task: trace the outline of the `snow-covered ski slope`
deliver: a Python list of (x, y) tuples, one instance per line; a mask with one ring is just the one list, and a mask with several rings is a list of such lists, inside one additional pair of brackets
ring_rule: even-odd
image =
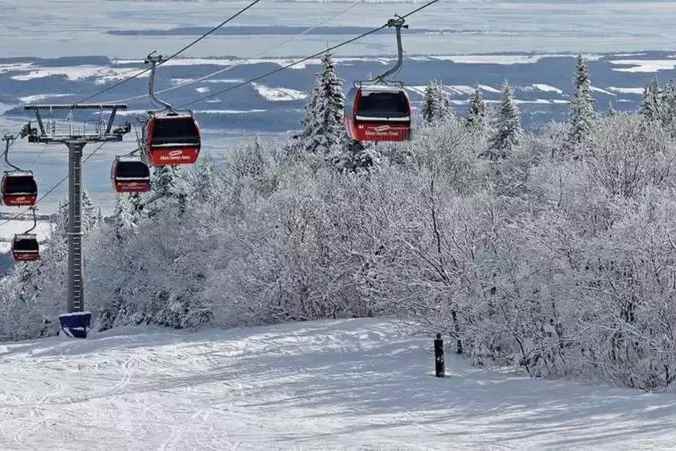
[(517, 372), (470, 368), (464, 360), (452, 355), (448, 359), (449, 379), (433, 378), (430, 338), (413, 338), (394, 322), (379, 320), (354, 320), (287, 324), (269, 327), (191, 332), (126, 330), (97, 335), (83, 342), (54, 338), (0, 346), (0, 449), (219, 449), (676, 449), (676, 397), (561, 381), (531, 380)]

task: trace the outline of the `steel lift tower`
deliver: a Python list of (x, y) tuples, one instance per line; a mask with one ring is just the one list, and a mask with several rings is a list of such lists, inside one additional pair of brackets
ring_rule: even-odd
[[(73, 105), (27, 105), (24, 110), (35, 112), (38, 128), (33, 128), (29, 121), (21, 135), (28, 136), (29, 143), (54, 144), (66, 144), (69, 154), (68, 199), (68, 282), (67, 312), (59, 317), (61, 328), (66, 335), (77, 338), (86, 338), (91, 322), (91, 313), (85, 310), (83, 271), (81, 202), (82, 196), (82, 159), (84, 147), (89, 143), (121, 142), (124, 134), (129, 132), (131, 128), (129, 124), (113, 129), (114, 122), (117, 111), (127, 109), (125, 104), (77, 104)], [(53, 112), (58, 110), (72, 112), (86, 110), (110, 114), (106, 123), (99, 123), (88, 133), (84, 126), (77, 128), (69, 124), (67, 128), (57, 130), (57, 126), (45, 127), (41, 112)]]

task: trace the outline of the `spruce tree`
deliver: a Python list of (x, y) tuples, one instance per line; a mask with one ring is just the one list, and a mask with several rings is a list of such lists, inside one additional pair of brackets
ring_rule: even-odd
[(425, 124), (430, 125), (434, 122), (435, 118), (435, 108), (436, 110), (435, 102), (436, 104), (435, 91), (434, 86), (435, 82), (431, 82), (426, 86), (424, 95), (423, 104), (421, 110), (422, 117)]
[(82, 230), (86, 234), (93, 230), (96, 226), (98, 222), (98, 216), (97, 209), (86, 191), (82, 192), (81, 214)]
[(591, 92), (591, 83), (588, 68), (582, 56), (578, 55), (576, 68), (575, 87), (575, 95), (570, 105), (570, 127), (567, 142), (569, 146), (573, 147), (583, 142), (588, 138), (592, 128), (594, 116), (594, 99)]
[(133, 193), (128, 196), (122, 195), (118, 197), (115, 212), (115, 221), (114, 228), (117, 239), (122, 239), (126, 234), (126, 232), (133, 230), (139, 225), (144, 216), (144, 200), (141, 195), (137, 193)]
[(328, 155), (334, 147), (342, 143), (345, 135), (343, 119), (344, 107), (343, 81), (337, 77), (335, 64), (330, 54), (325, 54), (322, 58), (322, 71), (317, 77), (316, 83), (306, 109), (304, 122), (303, 139), (305, 151), (324, 155)]
[(676, 88), (672, 82), (670, 82), (660, 91), (659, 102), (659, 109), (661, 121), (664, 127), (672, 127), (676, 113)]
[(350, 139), (346, 139), (339, 151), (335, 152), (331, 157), (331, 161), (336, 168), (342, 172), (348, 171), (352, 172), (356, 172), (360, 170), (368, 170), (380, 160), (380, 154), (372, 143), (364, 143)]
[(425, 124), (430, 125), (438, 124), (447, 120), (453, 116), (453, 114), (448, 97), (443, 90), (443, 85), (437, 81), (432, 81), (426, 86), (422, 109), (422, 116)]
[(466, 118), (466, 124), (469, 128), (478, 129), (476, 130), (482, 129), (485, 125), (487, 110), (486, 104), (481, 95), (479, 88), (476, 86), (474, 93), (471, 97), (469, 103), (468, 112)]
[(659, 87), (657, 81), (653, 80), (649, 85), (645, 87), (641, 103), (640, 113), (647, 122), (659, 121), (661, 119), (660, 110), (660, 96)]
[(514, 102), (512, 90), (509, 84), (505, 83), (503, 91), (503, 95), (498, 112), (495, 126), (496, 130), (489, 143), (489, 149), (482, 155), (494, 161), (506, 158), (510, 155), (514, 147), (518, 145), (520, 136), (522, 132), (520, 120), (520, 112)]
[(173, 192), (173, 188), (175, 184), (175, 179), (178, 169), (171, 166), (161, 166), (156, 168), (155, 167), (151, 176), (151, 182), (153, 193), (158, 196), (163, 197), (171, 197)]

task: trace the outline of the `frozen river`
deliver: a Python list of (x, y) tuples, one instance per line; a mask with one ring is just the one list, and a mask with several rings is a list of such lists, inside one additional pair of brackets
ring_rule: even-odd
[[(616, 1), (459, 1), (444, 0), (410, 18), (411, 33), (416, 29), (446, 30), (442, 33), (412, 34), (407, 40), (408, 53), (425, 54), (474, 53), (520, 51), (551, 52), (606, 52), (672, 49), (676, 38), (676, 1)], [(185, 36), (144, 36), (140, 46), (138, 35), (113, 35), (108, 32), (170, 30), (176, 28), (213, 26), (247, 3), (239, 1), (199, 0), (195, 1), (25, 0), (0, 0), (2, 56), (38, 56), (42, 57), (100, 55), (141, 58), (151, 48), (166, 52), (180, 47), (187, 41)], [(380, 25), (395, 13), (404, 14), (423, 2), (308, 1), (304, 2), (268, 1), (256, 5), (232, 25), (288, 27), (293, 26), (371, 27)], [(308, 34), (285, 46), (280, 46), (280, 36), (273, 33), (253, 38), (248, 34), (211, 37), (189, 52), (188, 56), (294, 56), (307, 54), (328, 44), (340, 42), (342, 36)], [(389, 53), (390, 39), (386, 36), (375, 36), (345, 48), (342, 55), (371, 55)]]

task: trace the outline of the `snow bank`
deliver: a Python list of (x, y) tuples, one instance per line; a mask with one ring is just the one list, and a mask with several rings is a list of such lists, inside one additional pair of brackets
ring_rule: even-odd
[(306, 99), (308, 96), (305, 92), (288, 88), (273, 88), (257, 83), (252, 83), (253, 87), (259, 95), (269, 101), (275, 102), (292, 101), (297, 101)]
[(35, 95), (21, 97), (18, 99), (23, 103), (30, 104), (44, 101), (44, 100), (56, 98), (67, 97), (72, 94), (39, 94)]
[(539, 83), (535, 83), (537, 84), (532, 84), (532, 87), (537, 90), (544, 92), (547, 92), (559, 94), (563, 94), (562, 90), (556, 87), (547, 84)]
[(488, 85), (479, 84), (478, 86), (481, 90), (492, 93), (497, 94), (499, 94), (503, 92), (499, 89), (497, 89)]
[[(135, 68), (113, 68), (104, 66), (88, 65), (82, 65), (78, 66), (50, 67), (43, 67), (27, 68), (30, 70), (24, 70), (24, 74), (14, 75), (10, 78), (17, 81), (27, 81), (54, 76), (62, 76), (71, 81), (84, 80), (82, 79), (96, 78), (96, 84), (103, 84), (109, 81), (122, 79), (139, 71)], [(146, 76), (147, 78), (148, 74), (144, 74), (140, 77)]]
[(640, 87), (632, 88), (620, 87), (616, 87), (610, 86), (612, 87), (608, 87), (608, 90), (616, 93), (627, 94), (638, 95), (642, 95), (644, 91), (644, 88)]
[[(460, 64), (483, 64), (504, 65), (527, 64), (532, 64), (540, 62), (543, 58), (575, 58), (575, 55), (569, 54), (483, 54), (479, 55), (464, 55), (432, 56), (428, 58), (443, 61), (449, 61)], [(588, 54), (590, 55), (583, 55), (586, 61), (595, 61), (600, 59), (603, 55)]]
[(616, 94), (607, 90), (593, 86), (590, 87), (591, 91), (611, 96), (616, 96)]
[(676, 60), (666, 59), (652, 59), (641, 60), (624, 59), (620, 60), (611, 60), (610, 63), (617, 66), (632, 66), (630, 67), (613, 68), (613, 70), (617, 72), (638, 73), (654, 73), (665, 70), (674, 70), (676, 67)]
[(27, 71), (32, 67), (32, 63), (6, 63), (4, 64), (0, 64), (0, 74), (19, 71)]

